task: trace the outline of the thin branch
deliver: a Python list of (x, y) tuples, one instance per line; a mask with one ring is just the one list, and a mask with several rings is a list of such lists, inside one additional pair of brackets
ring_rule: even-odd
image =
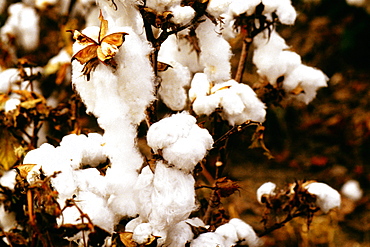
[(248, 59), (248, 52), (253, 40), (252, 38), (246, 37), (243, 41), (242, 49), (238, 65), (237, 70), (235, 77), (235, 80), (240, 83), (241, 83), (245, 68), (247, 57)]

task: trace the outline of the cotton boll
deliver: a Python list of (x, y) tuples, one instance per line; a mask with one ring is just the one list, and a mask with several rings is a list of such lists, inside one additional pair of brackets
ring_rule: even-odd
[(269, 182), (262, 184), (257, 190), (257, 199), (259, 203), (262, 203), (263, 198), (266, 194), (268, 196), (272, 195), (275, 195), (274, 191), (276, 187), (276, 184), (271, 182)]
[(106, 187), (107, 186), (107, 182), (105, 176), (101, 176), (99, 171), (97, 169), (93, 168), (89, 168), (87, 169), (77, 170), (73, 172), (73, 176), (77, 186), (78, 190), (83, 191), (88, 191), (93, 193), (103, 198), (108, 196), (109, 194)]
[(220, 95), (216, 94), (212, 94), (208, 96), (201, 96), (197, 97), (192, 106), (194, 111), (197, 115), (205, 115), (209, 116), (211, 114), (219, 107), (221, 100), (221, 99)]
[(22, 3), (16, 3), (10, 5), (8, 9), (9, 15), (8, 19), (4, 25), (1, 29), (1, 35), (4, 42), (8, 42), (8, 35), (15, 35), (17, 44), (25, 50), (27, 51), (31, 51), (37, 48), (39, 41), (39, 17), (35, 9), (31, 7), (29, 7)]
[(310, 103), (316, 96), (316, 92), (319, 88), (327, 86), (328, 77), (320, 70), (302, 64), (294, 69), (289, 75), (287, 75), (283, 83), (283, 87), (286, 91), (290, 92), (295, 85), (299, 86), (303, 89), (303, 93), (296, 95), (291, 95), (291, 97), (306, 104)]
[(14, 83), (21, 81), (21, 78), (20, 78), (18, 69), (14, 68), (9, 68), (11, 69), (7, 69), (1, 72), (0, 73), (0, 91), (1, 93), (5, 93), (10, 92), (8, 91), (12, 89)]
[[(58, 162), (59, 154), (52, 144), (44, 143), (39, 148), (29, 151), (24, 158), (23, 163), (24, 164), (36, 164), (41, 166), (44, 173), (48, 176), (53, 174), (54, 172), (64, 170), (65, 166), (60, 166), (60, 162)], [(32, 169), (30, 173), (32, 174)], [(39, 171), (34, 171), (37, 172)]]
[(3, 232), (7, 232), (13, 228), (15, 228), (18, 224), (16, 220), (16, 214), (13, 212), (9, 212), (5, 210), (4, 204), (1, 203), (0, 206), (0, 227)]
[(209, 80), (216, 83), (224, 81), (230, 79), (231, 73), (231, 68), (230, 59), (232, 54), (230, 44), (220, 35), (216, 33), (215, 29), (215, 25), (208, 19), (201, 23), (195, 31), (199, 41), (200, 50), (201, 50), (199, 58), (201, 63), (204, 67), (204, 73), (208, 75)]
[(337, 191), (326, 184), (317, 182), (316, 182), (306, 185), (305, 187), (309, 193), (317, 196), (316, 203), (317, 206), (325, 213), (327, 213), (332, 209), (340, 206), (341, 200), (340, 195)]
[(159, 149), (161, 149), (174, 143), (180, 138), (187, 137), (194, 124), (196, 124), (196, 119), (193, 117), (185, 113), (181, 113), (170, 116), (172, 117), (164, 118), (157, 122), (151, 125), (148, 131), (147, 136), (147, 140), (148, 144), (155, 152)]
[(197, 217), (193, 217), (195, 218), (191, 218), (184, 221), (191, 225), (197, 227), (205, 227), (205, 225), (203, 221), (199, 218)]
[(187, 243), (191, 242), (191, 241), (194, 237), (194, 233), (193, 233), (191, 228), (188, 223), (185, 222), (187, 221), (182, 221), (171, 227), (168, 233), (167, 238), (165, 244), (165, 246), (172, 247), (181, 247), (186, 246)]
[(151, 197), (154, 189), (153, 187), (153, 183), (154, 175), (149, 166), (145, 166), (142, 170), (138, 177), (138, 178), (134, 187), (135, 193), (137, 195), (135, 198), (137, 201), (138, 206), (140, 211), (139, 214), (141, 218), (148, 219), (150, 213), (152, 208)]
[(191, 242), (190, 247), (230, 247), (226, 245), (225, 245), (223, 237), (216, 233), (212, 232), (206, 232), (208, 233), (203, 233), (201, 234), (195, 239)]
[(341, 189), (341, 194), (354, 201), (357, 201), (361, 199), (363, 195), (363, 191), (360, 186), (359, 182), (355, 180), (348, 180), (348, 181), (344, 183)]
[(256, 6), (261, 3), (261, 0), (252, 0), (248, 1), (242, 0), (232, 0), (232, 1), (229, 7), (230, 11), (232, 16), (238, 16), (244, 13), (246, 13), (248, 16), (253, 14), (255, 11)]
[[(157, 162), (153, 183), (154, 189), (152, 196), (152, 210), (149, 216), (149, 222), (153, 228), (153, 235), (161, 237), (161, 241), (165, 241), (166, 233), (169, 229), (169, 227), (181, 221), (186, 220), (192, 211), (196, 209), (194, 186), (195, 181), (191, 174), (184, 174), (183, 172), (173, 168), (169, 168), (161, 161)], [(163, 235), (156, 235), (161, 233)]]
[(61, 141), (60, 143), (60, 147), (58, 147), (59, 151), (62, 152), (65, 157), (68, 158), (69, 164), (72, 168), (77, 169), (80, 167), (82, 160), (84, 149), (86, 145), (87, 141), (87, 137), (84, 135), (69, 134), (71, 135), (64, 136)]
[(207, 6), (207, 7), (206, 11), (213, 16), (213, 17), (218, 18), (223, 14), (227, 12), (228, 8), (232, 1), (233, 0), (211, 0)]
[(166, 105), (166, 106), (175, 111), (179, 111), (184, 109), (186, 105), (187, 97), (184, 87), (189, 85), (190, 79), (190, 72), (187, 67), (183, 66), (177, 62), (173, 61), (170, 63), (173, 68), (169, 68), (165, 71), (158, 73), (162, 79), (160, 86), (161, 85), (158, 92), (163, 101)]
[(135, 218), (128, 222), (125, 226), (125, 232), (134, 232), (135, 228), (142, 223), (142, 218), (140, 217), (136, 218)]
[(170, 8), (170, 12), (171, 11), (173, 16), (171, 19), (172, 22), (179, 25), (185, 25), (191, 22), (191, 21), (195, 16), (195, 11), (192, 7), (188, 6), (183, 6), (177, 5), (175, 6)]
[(233, 225), (235, 228), (237, 232), (238, 240), (239, 240), (241, 245), (247, 245), (250, 247), (255, 247), (262, 246), (263, 242), (261, 240), (257, 235), (251, 226), (243, 221), (237, 218), (234, 218), (229, 221), (229, 224)]
[(132, 238), (136, 243), (140, 244), (144, 244), (148, 243), (151, 239), (152, 233), (152, 228), (150, 224), (148, 223), (142, 223), (138, 225), (133, 232), (133, 236)]
[[(203, 129), (206, 133), (204, 133), (205, 139), (199, 138), (182, 138), (178, 140), (173, 144), (163, 150), (163, 158), (171, 164), (172, 164), (177, 168), (186, 172), (191, 172), (199, 161), (202, 160), (206, 153), (212, 146), (213, 141), (207, 130)], [(202, 132), (198, 134), (203, 134)]]
[(88, 136), (87, 140), (83, 148), (83, 154), (81, 162), (84, 165), (88, 165), (92, 167), (95, 167), (102, 163), (104, 163), (107, 159), (107, 157), (104, 152), (103, 146), (105, 142), (101, 134), (95, 133), (89, 133)]
[(224, 238), (224, 242), (225, 246), (235, 246), (239, 239), (238, 238), (236, 227), (233, 224), (227, 223), (218, 227), (215, 231), (216, 234), (218, 234)]
[(7, 171), (6, 170), (0, 178), (0, 184), (5, 187), (9, 188), (10, 190), (14, 190), (15, 185), (16, 183), (16, 179), (17, 173), (15, 169), (10, 169), (12, 170)]
[(209, 81), (208, 80), (207, 75), (203, 73), (196, 73), (193, 77), (193, 78), (191, 82), (191, 86), (189, 90), (189, 98), (191, 102), (194, 102), (195, 99), (200, 96), (205, 96), (209, 94), (210, 92), (211, 85)]
[(18, 105), (22, 102), (20, 100), (15, 98), (10, 98), (12, 99), (8, 99), (5, 103), (5, 104), (4, 108), (5, 112), (9, 112), (13, 110), (17, 109)]
[(280, 1), (280, 3), (276, 10), (276, 13), (281, 23), (287, 25), (293, 25), (297, 16), (297, 13), (292, 5), (290, 0), (282, 0), (284, 1)]

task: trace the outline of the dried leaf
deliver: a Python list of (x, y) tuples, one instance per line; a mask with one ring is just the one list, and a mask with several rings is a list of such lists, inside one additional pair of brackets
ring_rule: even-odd
[[(17, 177), (20, 176), (18, 177), (22, 180), (26, 179), (29, 172), (33, 169), (36, 164), (21, 164), (23, 165), (19, 165), (13, 168), (17, 169), (16, 170), (18, 174)], [(18, 181), (18, 178), (17, 179)]]
[(298, 86), (290, 92), (290, 94), (297, 95), (302, 94), (300, 93), (305, 93), (304, 89), (300, 86)]
[(12, 167), (18, 160), (18, 158), (15, 152), (15, 148), (18, 148), (20, 145), (19, 141), (5, 128), (0, 128), (0, 163), (1, 167), (0, 170), (4, 170), (6, 171), (12, 168)]
[(125, 247), (136, 247), (137, 245), (132, 238), (133, 234), (132, 232), (122, 232), (124, 233), (119, 233), (119, 236), (121, 241)]
[(42, 98), (36, 98), (38, 99), (34, 99), (30, 100), (20, 103), (20, 106), (23, 108), (28, 109), (35, 108), (37, 105), (38, 104), (44, 101), (43, 100)]
[(157, 64), (157, 70), (160, 72), (166, 71), (168, 68), (172, 68), (172, 66), (168, 64), (158, 61)]

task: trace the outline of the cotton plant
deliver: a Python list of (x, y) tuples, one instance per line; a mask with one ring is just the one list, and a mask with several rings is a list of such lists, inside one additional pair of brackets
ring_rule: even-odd
[[(178, 246), (235, 246), (239, 244), (251, 246), (260, 246), (262, 241), (250, 225), (240, 219), (234, 218), (212, 230), (209, 220), (203, 220), (192, 216), (200, 207), (195, 189), (197, 174), (196, 167), (206, 159), (211, 150), (221, 151), (220, 144), (226, 139), (214, 140), (215, 130), (205, 128), (201, 120), (222, 119), (230, 131), (225, 134), (226, 138), (247, 126), (252, 122), (261, 127), (266, 117), (266, 106), (249, 85), (232, 76), (231, 64), (232, 50), (228, 40), (245, 32), (243, 18), (248, 18), (253, 36), (249, 37), (255, 46), (253, 61), (261, 77), (266, 77), (271, 85), (278, 86), (277, 81), (283, 77), (283, 88), (287, 93), (299, 91), (292, 98), (308, 103), (316, 96), (316, 90), (326, 85), (326, 76), (319, 70), (303, 65), (299, 55), (288, 50), (288, 46), (273, 28), (277, 18), (283, 24), (292, 25), (297, 15), (290, 1), (261, 1), (219, 0), (201, 1), (157, 0), (97, 0), (93, 9), (87, 8), (94, 2), (80, 0), (71, 9), (74, 14), (85, 16), (86, 27), (81, 30), (73, 29), (69, 30), (73, 39), (72, 54), (63, 48), (40, 72), (45, 75), (53, 74), (71, 58), (71, 82), (86, 108), (86, 113), (95, 116), (102, 133), (74, 134), (65, 135), (57, 146), (46, 143), (28, 152), (18, 170), (19, 175), (29, 186), (27, 205), (38, 204), (30, 199), (41, 188), (54, 193), (49, 196), (34, 196), (33, 200), (45, 200), (50, 204), (46, 207), (57, 220), (48, 223), (69, 233), (65, 238), (86, 246), (100, 228), (103, 232), (99, 246), (108, 235), (112, 243), (117, 235), (122, 239), (126, 236), (133, 245)], [(14, 35), (23, 49), (31, 51), (38, 45), (38, 15), (34, 8), (43, 9), (47, 6), (60, 4), (64, 1), (39, 1), (13, 4), (9, 9), (11, 15), (1, 30), (2, 40)], [(319, 191), (324, 186), (312, 184), (300, 189), (307, 191), (308, 199), (317, 198), (316, 204), (325, 212), (338, 205), (338, 197), (331, 188)], [(216, 203), (235, 192), (239, 187), (226, 178), (215, 177), (212, 188)], [(144, 122), (147, 128), (145, 142), (151, 153), (145, 156), (139, 150), (138, 130)], [(275, 186), (269, 184), (258, 191), (259, 203), (269, 202), (268, 198), (279, 195), (274, 192)], [(0, 214), (6, 219), (0, 226), (6, 230), (14, 226), (14, 214), (7, 212), (4, 205), (0, 203)], [(10, 78), (16, 78), (18, 71), (9, 69), (1, 73), (9, 79), (0, 85), (3, 92), (11, 87)], [(158, 100), (163, 102), (171, 112), (159, 120)], [(16, 99), (4, 105), (7, 111), (15, 110), (20, 103)], [(127, 221), (123, 233), (117, 233), (115, 228), (123, 220)], [(4, 178), (0, 180), (1, 185), (14, 190), (14, 185)], [(21, 35), (23, 31), (32, 40), (32, 44), (25, 43)], [(20, 14), (24, 12), (33, 20), (26, 24)], [(216, 169), (223, 165), (224, 160), (217, 160)], [(33, 216), (30, 210), (30, 223), (36, 224)], [(201, 229), (203, 233), (195, 234), (193, 228)], [(65, 12), (67, 4), (62, 4), (61, 14)], [(325, 201), (329, 194), (335, 202)], [(9, 176), (14, 180), (19, 181), (19, 177)], [(32, 25), (33, 30), (27, 30)]]

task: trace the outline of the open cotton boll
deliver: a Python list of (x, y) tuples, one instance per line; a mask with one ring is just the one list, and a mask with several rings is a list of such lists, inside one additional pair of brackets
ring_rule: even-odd
[[(177, 169), (168, 167), (161, 161), (157, 161), (153, 183), (154, 189), (152, 196), (152, 210), (149, 216), (149, 222), (153, 229), (153, 235), (161, 237), (161, 241), (166, 241), (166, 232), (170, 229), (169, 227), (179, 222), (187, 219), (192, 211), (196, 209), (194, 185), (195, 181), (191, 174), (186, 174)], [(157, 234), (163, 234), (161, 235), (155, 235)]]
[(135, 218), (129, 221), (125, 226), (125, 232), (134, 232), (135, 228), (142, 223), (143, 223), (142, 218), (140, 217), (136, 217), (138, 218)]
[(148, 243), (151, 239), (152, 233), (152, 228), (150, 224), (148, 223), (141, 223), (134, 229), (132, 238), (136, 243), (140, 244), (144, 244)]
[(9, 41), (9, 36), (15, 36), (16, 43), (26, 51), (31, 51), (37, 48), (39, 43), (39, 34), (40, 30), (39, 25), (39, 17), (35, 9), (31, 7), (29, 7), (22, 3), (16, 3), (10, 5), (8, 9), (9, 16), (5, 24), (1, 29), (1, 35), (3, 42), (8, 43)]
[(159, 73), (162, 80), (158, 92), (160, 96), (164, 103), (168, 107), (172, 110), (177, 111), (183, 110), (185, 108), (187, 99), (187, 95), (184, 87), (189, 85), (190, 79), (190, 72), (188, 68), (175, 61), (171, 61), (170, 63), (172, 67), (167, 69), (167, 70)]
[(213, 141), (211, 136), (206, 129), (200, 129), (203, 131), (198, 131), (199, 137), (194, 137), (182, 138), (178, 140), (173, 144), (163, 149), (163, 158), (178, 169), (179, 169), (185, 172), (191, 172), (199, 161), (203, 159), (207, 151), (212, 147)]
[(205, 115), (209, 116), (211, 114), (219, 107), (221, 99), (220, 95), (216, 94), (212, 94), (208, 96), (201, 96), (197, 97), (192, 106), (194, 111), (197, 115)]
[(104, 148), (103, 147), (105, 143), (105, 141), (101, 135), (97, 133), (90, 133), (89, 132), (88, 137), (83, 150), (83, 154), (81, 162), (84, 165), (88, 165), (92, 167), (95, 167), (102, 163), (106, 162), (107, 158), (107, 157), (104, 152)]
[(223, 237), (218, 234), (214, 232), (206, 232), (208, 233), (203, 233), (201, 234), (195, 239), (191, 242), (190, 247), (230, 247), (226, 245), (225, 245)]
[(225, 246), (235, 246), (239, 239), (237, 233), (236, 227), (233, 224), (227, 223), (217, 227), (217, 229), (215, 231), (216, 234), (218, 234), (224, 238), (224, 242)]
[(15, 212), (8, 212), (6, 211), (3, 203), (1, 203), (0, 206), (0, 227), (3, 232), (7, 232), (13, 228), (16, 228), (18, 224), (18, 223), (16, 220), (16, 216)]
[(141, 218), (148, 219), (150, 213), (152, 208), (151, 203), (151, 198), (153, 191), (153, 183), (154, 175), (149, 166), (145, 166), (147, 167), (144, 167), (139, 175), (135, 185), (134, 188), (136, 196), (135, 195), (135, 200), (136, 198), (139, 209), (139, 214)]
[(291, 95), (291, 97), (306, 104), (310, 103), (316, 96), (318, 88), (325, 87), (327, 86), (328, 77), (320, 70), (312, 67), (310, 67), (302, 64), (293, 70), (285, 79), (283, 83), (284, 90), (286, 85), (298, 85), (302, 88), (303, 92), (297, 95)]
[(281, 0), (276, 10), (276, 13), (281, 23), (287, 25), (293, 25), (296, 19), (297, 15), (297, 13), (291, 3), (291, 0)]
[(236, 218), (234, 218), (229, 221), (229, 224), (233, 225), (235, 228), (237, 233), (238, 239), (239, 240), (241, 245), (247, 245), (250, 247), (255, 247), (262, 246), (263, 242), (262, 241), (257, 235), (251, 226), (240, 219)]
[(5, 104), (4, 108), (5, 112), (9, 112), (13, 110), (17, 109), (18, 105), (22, 102), (19, 99), (15, 98), (10, 98), (12, 99), (8, 99), (5, 103)]
[(210, 92), (211, 85), (208, 79), (206, 74), (202, 73), (196, 73), (193, 77), (192, 81), (191, 82), (191, 86), (189, 90), (189, 98), (191, 102), (194, 102), (195, 99), (201, 96), (205, 96), (209, 94)]
[(265, 119), (266, 112), (265, 110), (265, 106), (257, 97), (254, 91), (247, 85), (238, 83), (234, 80), (230, 80), (225, 82), (217, 84), (210, 90), (215, 95), (220, 98), (220, 102), (219, 107), (221, 107), (222, 111), (220, 114), (223, 119), (228, 121), (230, 125), (241, 124), (248, 120), (263, 122)]
[(148, 144), (156, 153), (158, 149), (162, 149), (176, 142), (179, 138), (188, 137), (189, 133), (193, 127), (196, 123), (196, 119), (187, 113), (181, 113), (175, 114), (169, 117), (164, 118), (157, 122), (151, 125), (148, 131), (147, 136), (147, 140)]
[(17, 173), (15, 169), (10, 169), (12, 170), (5, 171), (1, 177), (0, 178), (0, 184), (5, 187), (9, 188), (10, 190), (14, 190), (15, 185), (16, 183), (16, 179)]
[(242, 0), (232, 0), (230, 6), (229, 5), (229, 10), (231, 14), (231, 16), (238, 16), (244, 13), (246, 13), (248, 16), (253, 14), (255, 11), (256, 6), (261, 3), (261, 0), (248, 0), (250, 1)]
[(262, 184), (257, 190), (257, 199), (259, 203), (262, 203), (262, 200), (265, 195), (269, 196), (270, 195), (275, 195), (274, 191), (276, 187), (276, 184), (271, 182), (269, 182)]
[(69, 163), (69, 164), (72, 168), (76, 169), (80, 168), (83, 156), (83, 154), (87, 141), (87, 137), (84, 135), (69, 134), (71, 135), (64, 136), (61, 141), (60, 145), (57, 149), (68, 159)]
[(195, 31), (197, 36), (199, 40), (199, 46), (201, 51), (199, 57), (200, 64), (204, 66), (204, 73), (208, 75), (209, 80), (216, 83), (224, 81), (230, 79), (231, 75), (231, 68), (230, 59), (232, 54), (230, 45), (220, 34), (216, 33), (215, 29), (215, 25), (207, 18), (205, 22), (200, 23), (198, 27)]
[(170, 12), (171, 11), (173, 16), (171, 19), (172, 22), (179, 25), (185, 25), (191, 22), (191, 21), (195, 16), (195, 11), (192, 7), (188, 6), (185, 6), (177, 5), (175, 6), (170, 8)]
[(357, 201), (361, 199), (363, 195), (363, 191), (360, 186), (359, 182), (355, 180), (348, 180), (348, 181), (344, 183), (341, 189), (341, 194), (354, 201)]
[(185, 222), (187, 221), (182, 221), (171, 227), (168, 233), (167, 238), (165, 244), (165, 246), (172, 247), (181, 247), (186, 246), (187, 243), (191, 242), (191, 241), (194, 237), (194, 233), (193, 233), (191, 228), (188, 223)]
[[(10, 89), (11, 90), (30, 90), (30, 81), (25, 81), (21, 78), (19, 74), (19, 70), (15, 68), (10, 68), (0, 72), (0, 93), (8, 93)], [(43, 69), (40, 67), (36, 67), (34, 68), (24, 68), (25, 73), (26, 71), (27, 76), (31, 76), (31, 70), (33, 74), (42, 73), (43, 73)], [(40, 89), (39, 86), (39, 82), (37, 81), (33, 81), (32, 83), (33, 87), (33, 91), (37, 93), (42, 94)], [(20, 95), (14, 93), (10, 95), (13, 98), (20, 98)]]
[(230, 4), (231, 4), (232, 0), (211, 0), (208, 4), (206, 9), (207, 13), (211, 14), (213, 17), (218, 18), (223, 14), (227, 12)]
[(107, 181), (105, 177), (106, 176), (101, 176), (99, 171), (97, 169), (93, 168), (86, 168), (88, 169), (83, 169), (74, 171), (73, 174), (74, 180), (76, 181), (76, 185), (79, 191), (88, 191), (93, 193), (103, 198), (108, 196), (109, 194), (106, 187), (107, 187)]
[(317, 196), (316, 203), (317, 206), (325, 213), (327, 213), (332, 209), (340, 206), (341, 200), (340, 195), (337, 191), (326, 184), (324, 183), (315, 182), (307, 185), (305, 187), (309, 193)]

